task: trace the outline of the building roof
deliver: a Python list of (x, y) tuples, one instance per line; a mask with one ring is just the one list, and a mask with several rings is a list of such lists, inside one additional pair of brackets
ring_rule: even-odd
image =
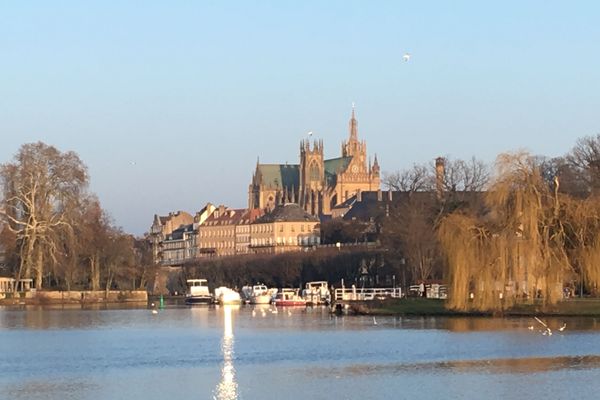
[(296, 203), (286, 203), (286, 204), (277, 206), (269, 213), (255, 220), (255, 223), (291, 222), (319, 222), (318, 218), (309, 214)]
[(290, 188), (295, 187), (297, 190), (299, 179), (299, 165), (295, 164), (259, 164), (257, 170), (261, 177), (260, 182), (264, 185), (277, 189)]
[(337, 174), (345, 171), (353, 157), (339, 157), (334, 159), (324, 160), (325, 174), (325, 178), (328, 184), (333, 184), (336, 182)]
[[(300, 167), (298, 164), (258, 164), (257, 172), (260, 176), (260, 181), (263, 185), (277, 189), (282, 189), (287, 188), (291, 190), (293, 188), (297, 191), (299, 185)], [(327, 183), (335, 183), (337, 174), (346, 170), (353, 157), (340, 157), (331, 159), (324, 160), (325, 176)]]
[(225, 208), (221, 206), (214, 211), (204, 222), (201, 226), (214, 226), (235, 225), (239, 224), (243, 219), (246, 213), (247, 213), (247, 209), (237, 209)]
[[(418, 191), (414, 192), (400, 191), (366, 191), (360, 193), (360, 200), (356, 195), (350, 198), (345, 203), (351, 204), (351, 208), (344, 214), (343, 219), (348, 220), (357, 220), (368, 221), (372, 219), (385, 216), (388, 212), (392, 212), (400, 207), (404, 207), (417, 204), (424, 207), (438, 207), (439, 201), (435, 191)], [(445, 192), (443, 201), (449, 210), (470, 205), (478, 205), (482, 204), (482, 192), (465, 192), (457, 191), (455, 192)]]
[(177, 229), (173, 230), (170, 234), (167, 235), (167, 240), (179, 240), (183, 239), (185, 233), (192, 232), (193, 232), (194, 228), (193, 229), (193, 224), (185, 224), (187, 225), (183, 225)]

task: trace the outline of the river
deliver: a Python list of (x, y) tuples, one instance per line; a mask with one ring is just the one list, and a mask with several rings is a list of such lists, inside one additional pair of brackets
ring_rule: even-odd
[[(410, 399), (529, 399), (598, 398), (600, 386), (600, 321), (594, 318), (567, 318), (544, 320), (553, 330), (553, 335), (542, 335), (542, 325), (532, 319), (356, 317), (331, 315), (323, 308), (275, 309), (275, 307), (171, 307), (154, 314), (148, 309), (91, 309), (30, 307), (26, 309), (0, 308), (0, 399), (186, 399)], [(562, 333), (557, 328), (566, 324)]]

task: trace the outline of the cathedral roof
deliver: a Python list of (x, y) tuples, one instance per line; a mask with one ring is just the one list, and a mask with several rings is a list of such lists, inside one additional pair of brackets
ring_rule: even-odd
[(301, 207), (297, 204), (293, 203), (286, 203), (286, 204), (277, 206), (269, 213), (264, 215), (256, 220), (255, 223), (289, 222), (319, 222), (318, 218), (309, 214)]
[(299, 178), (299, 165), (295, 164), (258, 164), (258, 172), (262, 178), (260, 179), (261, 184), (275, 188), (289, 188), (298, 186)]
[(325, 167), (325, 174), (327, 183), (335, 183), (337, 173), (344, 172), (347, 168), (349, 164), (353, 157), (340, 157), (338, 158), (330, 159), (324, 161)]

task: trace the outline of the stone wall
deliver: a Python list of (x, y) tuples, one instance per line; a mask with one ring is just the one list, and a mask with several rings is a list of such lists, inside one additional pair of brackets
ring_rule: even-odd
[(31, 300), (43, 303), (51, 303), (55, 304), (66, 303), (110, 303), (133, 302), (147, 302), (148, 296), (146, 291), (60, 291), (39, 291), (34, 293)]

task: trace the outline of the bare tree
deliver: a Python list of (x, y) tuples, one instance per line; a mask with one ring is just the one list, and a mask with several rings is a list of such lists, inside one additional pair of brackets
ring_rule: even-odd
[(70, 227), (65, 215), (68, 203), (82, 194), (87, 184), (87, 170), (75, 152), (62, 152), (41, 142), (23, 145), (12, 162), (2, 165), (0, 172), (4, 193), (4, 210), (2, 214), (8, 224), (9, 229), (15, 233), (19, 244), (19, 256), (20, 260), (17, 277), (29, 276), (34, 272), (36, 288), (41, 289), (47, 259), (56, 260), (57, 244), (57, 230)]
[(388, 190), (408, 192), (429, 191), (433, 189), (434, 185), (434, 179), (427, 165), (419, 164), (414, 164), (411, 168), (390, 173), (385, 173), (383, 179), (383, 183)]
[(600, 187), (600, 133), (595, 136), (588, 136), (578, 139), (574, 147), (567, 156), (566, 159), (570, 166), (577, 172), (577, 176), (586, 187), (588, 193), (597, 192)]
[[(443, 185), (445, 191), (464, 191), (477, 192), (485, 189), (490, 179), (490, 173), (488, 165), (482, 161), (473, 157), (466, 161), (459, 159), (453, 160), (449, 158), (445, 158)], [(432, 173), (435, 174), (435, 165)]]

